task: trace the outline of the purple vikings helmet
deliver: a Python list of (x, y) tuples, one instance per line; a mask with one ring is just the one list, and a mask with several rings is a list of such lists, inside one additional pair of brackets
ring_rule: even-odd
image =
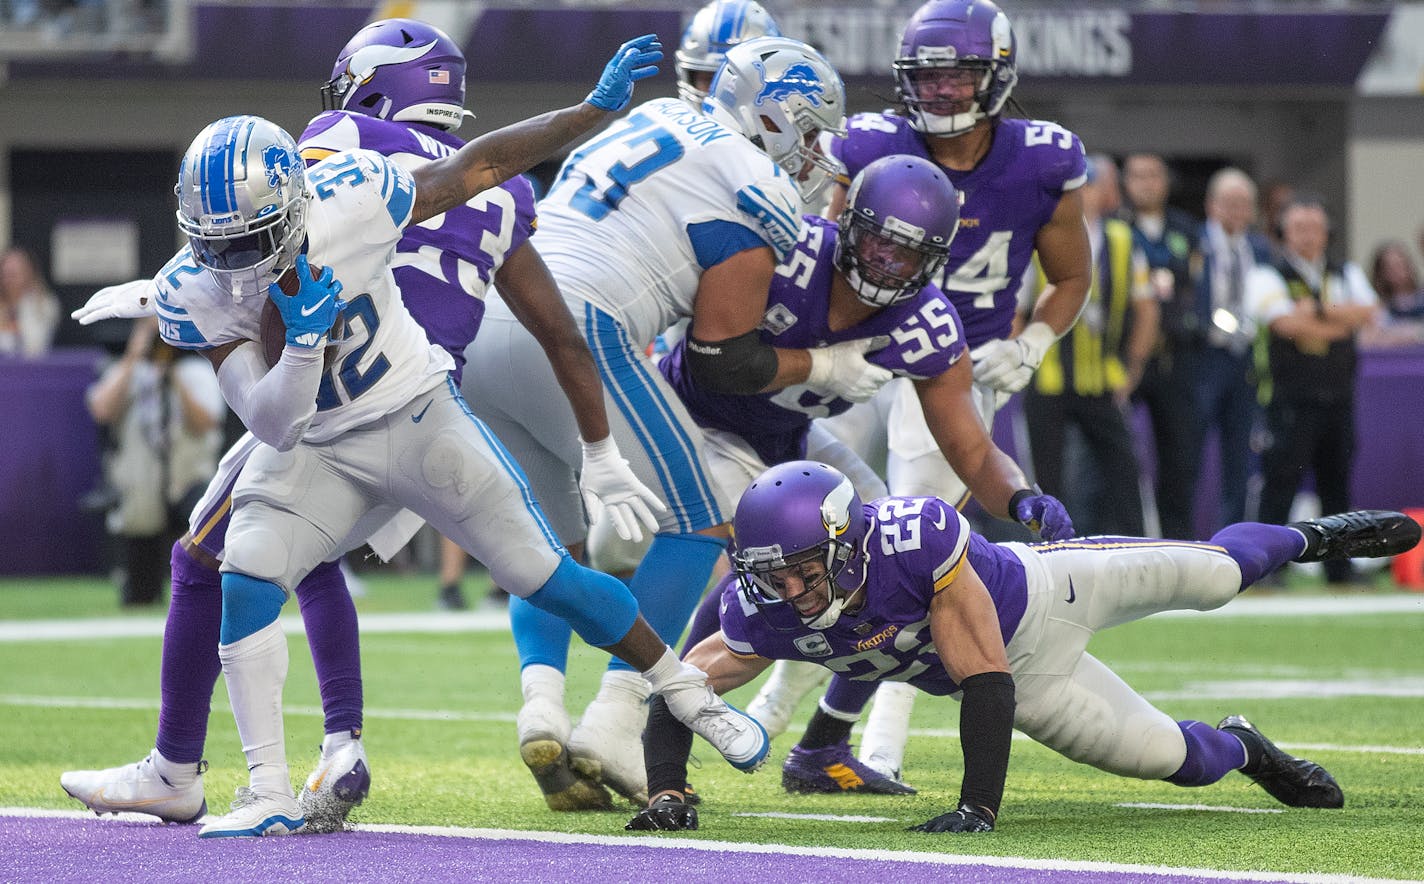
[(266, 294), (267, 287), (292, 265), (306, 237), (305, 166), (290, 135), (270, 121), (254, 116), (233, 116), (213, 122), (196, 137), (183, 157), (175, 190), (178, 204), (177, 219), (191, 246), (195, 260), (225, 283), (237, 301), (251, 294)]
[[(772, 467), (755, 479), (740, 498), (733, 521), (732, 561), (744, 596), (767, 614), (791, 606), (803, 625), (817, 630), (832, 627), (849, 601), (864, 586), (866, 561), (863, 546), (866, 527), (862, 503), (850, 480), (836, 469), (816, 461), (792, 461)], [(787, 575), (800, 578), (801, 591), (790, 597), (783, 596)], [(769, 615), (768, 620), (775, 627), (778, 618)], [(819, 565), (807, 574), (807, 565)]]
[[(899, 56), (893, 63), (899, 94), (915, 129), (927, 135), (952, 136), (968, 132), (978, 120), (999, 115), (1017, 82), (1016, 45), (1007, 16), (990, 0), (931, 0), (919, 8), (905, 26)], [(973, 99), (966, 103), (935, 94), (934, 85), (952, 71), (971, 71), (974, 81)]]
[(698, 10), (684, 32), (679, 49), (675, 53), (679, 97), (699, 109), (708, 92), (694, 85), (695, 73), (714, 74), (723, 62), (726, 52), (733, 46), (758, 36), (781, 36), (781, 32), (770, 14), (758, 3), (747, 0), (714, 0)]
[(838, 220), (840, 232), (833, 259), (862, 303), (882, 308), (913, 297), (933, 279), (945, 264), (960, 221), (960, 194), (937, 164), (911, 155), (891, 155), (876, 160), (865, 167), (850, 184), (845, 208)]
[(324, 109), (349, 111), (388, 120), (429, 124), (450, 131), (458, 129), (469, 112), (464, 109), (466, 60), (461, 50), (447, 34), (432, 25), (409, 19), (388, 19), (375, 22), (358, 31), (340, 52), (330, 80), (321, 90)]

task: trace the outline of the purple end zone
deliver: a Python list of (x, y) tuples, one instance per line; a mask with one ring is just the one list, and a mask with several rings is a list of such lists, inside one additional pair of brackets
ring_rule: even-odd
[(200, 840), (195, 826), (168, 826), (107, 819), (0, 816), (0, 880), (25, 882), (140, 881), (149, 884), (203, 880), (237, 884), (244, 882), (307, 881), (419, 880), (424, 884), (478, 880), (509, 882), (536, 881), (740, 881), (774, 877), (788, 881), (849, 882), (879, 881), (996, 882), (1037, 882), (1061, 884), (1210, 881), (1209, 877), (1128, 871), (1047, 869), (789, 854), (767, 850), (741, 853), (686, 847), (645, 846), (635, 843), (554, 843), (539, 840), (455, 837), (358, 831), (331, 835), (244, 839)]

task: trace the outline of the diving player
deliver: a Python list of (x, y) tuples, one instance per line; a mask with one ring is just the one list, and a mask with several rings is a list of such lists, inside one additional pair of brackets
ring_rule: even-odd
[[(756, 480), (739, 501), (734, 521), (733, 574), (720, 584), (721, 628), (686, 655), (723, 692), (744, 684), (776, 659), (811, 661), (865, 686), (889, 679), (959, 700), (963, 771), (960, 796), (953, 809), (913, 828), (927, 832), (988, 832), (997, 824), (1014, 728), (1071, 759), (1123, 776), (1204, 787), (1239, 769), (1288, 807), (1340, 808), (1344, 797), (1334, 778), (1319, 765), (1286, 755), (1241, 715), (1226, 716), (1216, 728), (1199, 721), (1177, 721), (1153, 707), (1085, 649), (1095, 631), (1166, 610), (1214, 610), (1284, 563), (1396, 555), (1418, 544), (1421, 526), (1399, 512), (1359, 511), (1277, 526), (1249, 522), (1228, 526), (1205, 543), (1104, 536), (1044, 544), (990, 543), (975, 534), (949, 502), (933, 497), (889, 497), (863, 505), (848, 478), (824, 464), (803, 460), (773, 467)], [(697, 829), (697, 811), (683, 800), (690, 735), (654, 700), (646, 740), (651, 804), (627, 826), (631, 829)], [(796, 747), (792, 754), (844, 749), (852, 722), (818, 713), (811, 723), (816, 745)]]

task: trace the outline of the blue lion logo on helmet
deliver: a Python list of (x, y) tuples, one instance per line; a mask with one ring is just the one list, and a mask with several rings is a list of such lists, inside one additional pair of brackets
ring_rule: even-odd
[(825, 93), (825, 88), (821, 80), (811, 65), (803, 62), (796, 63), (788, 66), (779, 79), (772, 80), (767, 78), (765, 67), (761, 62), (752, 63), (765, 82), (755, 100), (755, 105), (761, 105), (768, 100), (779, 102), (795, 95), (803, 96), (813, 107), (821, 107), (820, 96)]
[(275, 188), (289, 179), (295, 166), (295, 162), (290, 152), (280, 145), (275, 144), (267, 146), (263, 151), (262, 159), (269, 187)]

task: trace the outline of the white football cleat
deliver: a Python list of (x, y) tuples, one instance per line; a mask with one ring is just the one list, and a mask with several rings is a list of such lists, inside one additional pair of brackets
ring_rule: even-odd
[(272, 836), (290, 834), (302, 828), (305, 821), (301, 806), (294, 796), (255, 792), (247, 787), (239, 787), (229, 813), (211, 820), (199, 830), (200, 838)]
[(768, 679), (746, 708), (746, 713), (756, 719), (773, 739), (786, 731), (798, 704), (810, 693), (829, 679), (831, 671), (825, 667), (804, 661), (783, 661), (775, 662)]
[(663, 686), (660, 692), (673, 715), (714, 746), (732, 766), (749, 773), (760, 767), (769, 755), (770, 739), (762, 725), (756, 720), (719, 697), (708, 682), (706, 674), (695, 667), (684, 663), (681, 676)]
[(646, 770), (641, 736), (647, 724), (648, 708), (646, 701), (649, 690), (646, 680), (636, 673), (614, 670), (605, 673), (599, 693), (589, 705), (569, 739), (568, 747), (572, 768), (576, 773), (607, 786), (640, 807), (646, 806), (648, 800)]
[(165, 822), (188, 824), (195, 822), (207, 812), (201, 776), (208, 764), (204, 761), (195, 764), (197, 777), (187, 786), (175, 787), (158, 772), (155, 761), (161, 759), (156, 748), (144, 760), (123, 766), (101, 770), (66, 771), (61, 776), (61, 786), (70, 795), (98, 814), (132, 812), (152, 815)]
[(328, 754), (324, 752), (316, 767), (307, 779), (298, 800), (306, 819), (306, 831), (313, 833), (330, 833), (344, 830), (347, 818), (353, 808), (362, 803), (369, 793), (371, 782), (364, 746), (360, 739), (355, 739)]

